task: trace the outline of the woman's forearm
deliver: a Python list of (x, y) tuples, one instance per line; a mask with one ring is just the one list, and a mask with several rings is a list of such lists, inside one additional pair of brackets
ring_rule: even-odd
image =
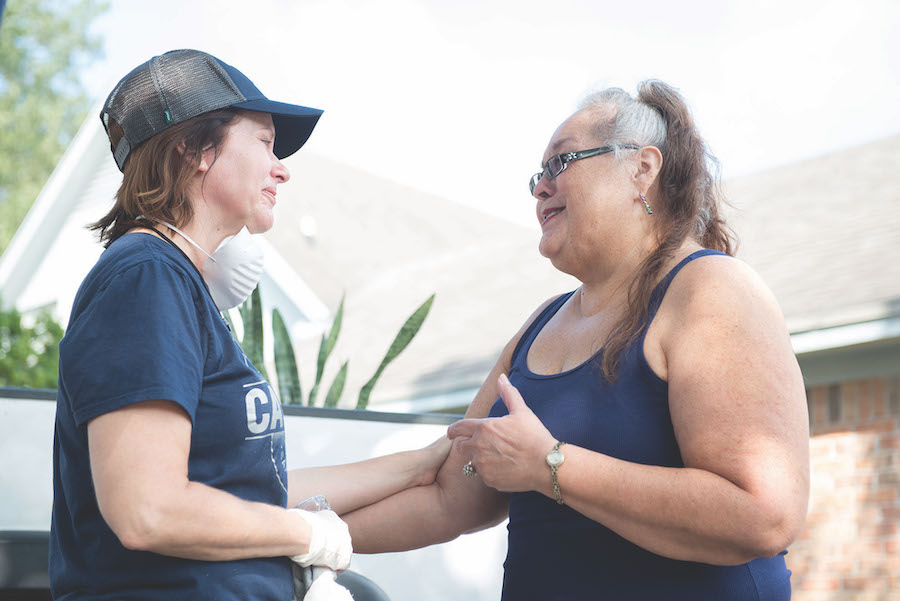
[(324, 495), (334, 510), (340, 515), (376, 502), (403, 490), (431, 483), (446, 455), (450, 444), (445, 437), (422, 449), (397, 453), (354, 463), (334, 466), (305, 468), (289, 471), (289, 508), (314, 495)]
[[(796, 533), (794, 523), (801, 523), (776, 501), (743, 489), (718, 475), (700, 469), (651, 466), (623, 461), (567, 445), (565, 463), (559, 468), (559, 479), (564, 501), (575, 510), (604, 525), (635, 544), (660, 555), (676, 559), (723, 565), (737, 565), (758, 557), (774, 555), (786, 548)], [(545, 494), (553, 496), (548, 472)], [(774, 478), (787, 486), (788, 479), (773, 473)]]
[(439, 515), (441, 490), (436, 484), (407, 490), (371, 505), (340, 515), (350, 528), (355, 553), (368, 553), (395, 552), (414, 549), (454, 539), (462, 532), (453, 526), (452, 519), (445, 515)]
[(101, 503), (101, 510), (110, 526), (126, 548), (191, 559), (214, 561), (223, 561), (255, 557), (291, 556), (306, 553), (309, 549), (311, 533), (309, 525), (299, 516), (277, 506), (242, 500), (226, 492), (195, 482), (189, 482), (183, 487), (175, 487), (146, 496), (142, 499), (130, 498), (126, 495), (116, 495)]
[(433, 484), (409, 489), (376, 503), (341, 516), (350, 528), (355, 552), (367, 553), (395, 552), (419, 548), (452, 540), (462, 534), (486, 528), (502, 521), (507, 516), (507, 495), (487, 487), (477, 478), (467, 479), (460, 472), (465, 459), (453, 451)]
[[(481, 478), (468, 478), (462, 475), (462, 466), (472, 458), (461, 453), (455, 444), (442, 462), (432, 484), (411, 488), (350, 512), (340, 514), (350, 528), (355, 551), (362, 553), (396, 552), (418, 548), (451, 540), (462, 534), (479, 530), (497, 524), (507, 517), (508, 509), (508, 496), (486, 485)], [(506, 346), (467, 411), (465, 416), (473, 418), (486, 417), (498, 395), (496, 384), (498, 376), (508, 370), (510, 356), (527, 324)], [(542, 310), (543, 306), (532, 317), (529, 322)]]

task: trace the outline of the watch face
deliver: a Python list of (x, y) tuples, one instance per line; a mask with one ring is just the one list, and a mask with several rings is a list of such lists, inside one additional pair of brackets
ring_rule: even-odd
[(546, 458), (547, 462), (550, 466), (559, 466), (563, 462), (564, 458), (563, 454), (558, 450), (553, 450), (548, 454)]

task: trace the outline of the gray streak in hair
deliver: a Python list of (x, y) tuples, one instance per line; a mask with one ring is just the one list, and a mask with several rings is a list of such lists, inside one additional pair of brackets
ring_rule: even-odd
[[(665, 155), (667, 125), (662, 115), (655, 109), (634, 98), (627, 92), (619, 88), (607, 88), (587, 95), (579, 104), (579, 110), (587, 110), (596, 114), (611, 108), (615, 111), (612, 119), (595, 124), (596, 133), (604, 143), (618, 146), (622, 144), (636, 144), (642, 146), (655, 146)], [(616, 156), (620, 159), (621, 149), (616, 148)]]

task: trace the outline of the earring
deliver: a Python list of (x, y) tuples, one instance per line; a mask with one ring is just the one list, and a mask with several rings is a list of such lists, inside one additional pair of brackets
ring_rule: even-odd
[(652, 209), (650, 205), (645, 196), (641, 193), (639, 193), (639, 197), (643, 204), (648, 214), (652, 215), (653, 213)]

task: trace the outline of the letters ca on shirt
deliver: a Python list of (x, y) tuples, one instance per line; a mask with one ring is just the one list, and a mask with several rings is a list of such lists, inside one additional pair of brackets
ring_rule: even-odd
[(263, 380), (244, 385), (245, 393), (244, 399), (247, 417), (247, 431), (246, 440), (270, 436), (274, 433), (284, 430), (284, 420), (281, 405), (270, 384)]
[(287, 492), (284, 420), (282, 408), (278, 398), (271, 386), (265, 379), (244, 385), (244, 403), (246, 410), (246, 429), (244, 440), (251, 441), (268, 442), (269, 452), (274, 473), (282, 489)]

